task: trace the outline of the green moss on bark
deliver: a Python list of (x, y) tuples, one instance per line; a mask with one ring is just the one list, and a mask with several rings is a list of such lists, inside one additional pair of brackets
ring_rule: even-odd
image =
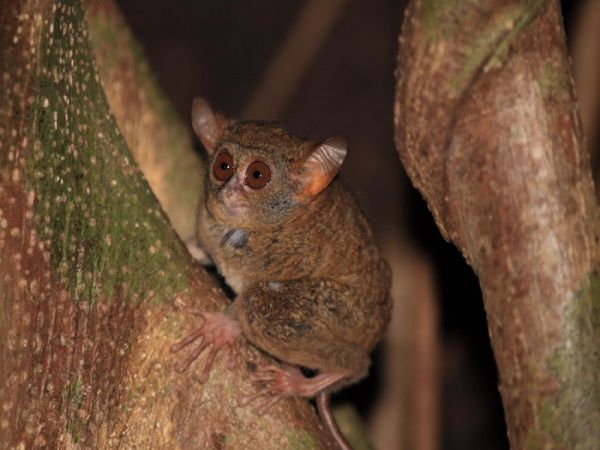
[(429, 40), (433, 41), (444, 40), (449, 38), (456, 32), (457, 26), (456, 22), (447, 19), (452, 15), (451, 13), (462, 6), (467, 6), (471, 7), (478, 2), (473, 0), (465, 2), (459, 0), (423, 0), (421, 3), (421, 20), (424, 29)]
[(66, 427), (67, 431), (71, 436), (73, 443), (79, 443), (84, 440), (88, 427), (88, 421), (85, 414), (84, 406), (85, 394), (82, 382), (79, 380), (72, 380), (66, 387), (61, 396), (61, 413), (66, 416)]
[(521, 3), (517, 9), (513, 10), (505, 21), (508, 31), (496, 45), (494, 50), (486, 65), (486, 70), (499, 67), (503, 64), (509, 52), (512, 43), (527, 27), (533, 23), (535, 18), (547, 4), (548, 0), (529, 0)]
[[(487, 71), (501, 66), (509, 52), (511, 43), (531, 24), (536, 16), (547, 3), (547, 0), (531, 0), (500, 5), (493, 11), (483, 11), (478, 1), (468, 1), (446, 0), (442, 1), (424, 0), (421, 5), (421, 16), (423, 29), (429, 41), (435, 44), (443, 43), (445, 51), (457, 52), (456, 60), (461, 65), (448, 79), (448, 91), (454, 95), (460, 94), (476, 73), (481, 70)], [(480, 24), (467, 32), (461, 24), (465, 23)]]
[(537, 72), (535, 80), (542, 93), (545, 97), (561, 95), (566, 100), (570, 94), (570, 81), (567, 75), (561, 70), (553, 66), (552, 63), (546, 63)]
[(58, 2), (60, 12), (43, 26), (38, 67), (35, 74), (32, 114), (27, 121), (31, 148), (26, 161), (26, 179), (35, 195), (35, 219), (41, 239), (49, 243), (51, 264), (60, 280), (65, 284), (76, 299), (92, 303), (102, 296), (108, 298), (118, 293), (135, 301), (151, 299), (160, 301), (182, 291), (186, 284), (186, 275), (180, 271), (184, 250), (176, 240), (143, 177), (133, 160), (109, 110), (91, 55), (82, 7), (79, 1)]
[(568, 302), (562, 317), (564, 334), (559, 345), (548, 360), (548, 370), (554, 377), (554, 385), (558, 391), (557, 395), (553, 395), (542, 401), (537, 415), (540, 433), (530, 440), (530, 448), (542, 448), (541, 445), (535, 446), (536, 442), (542, 443), (546, 440), (562, 443), (567, 448), (578, 450), (596, 450), (600, 441), (600, 393), (597, 387), (600, 382), (600, 275), (595, 273), (584, 281), (581, 291)]
[[(191, 125), (183, 123), (160, 88), (157, 78), (151, 69), (141, 47), (131, 34), (118, 12), (107, 5), (103, 7), (93, 6), (87, 4), (86, 14), (90, 31), (90, 41), (101, 64), (98, 68), (102, 83), (111, 83), (117, 76), (126, 81), (122, 83), (123, 95), (131, 95), (145, 110), (143, 121), (136, 113), (136, 107), (123, 111), (119, 120), (127, 121), (129, 127), (133, 123), (139, 125), (135, 129), (140, 133), (144, 133), (152, 142), (151, 146), (148, 141), (143, 148), (135, 148), (136, 143), (131, 143), (134, 157), (138, 158), (137, 152), (144, 153), (142, 159), (151, 159), (154, 165), (159, 160), (162, 177), (159, 186), (151, 186), (176, 230), (183, 239), (187, 238), (195, 233), (195, 212), (202, 190), (202, 174), (203, 170), (200, 157), (193, 149), (191, 135)], [(160, 127), (148, 128), (150, 123), (160, 123)], [(135, 92), (126, 92), (133, 88), (128, 83), (135, 82)], [(144, 141), (138, 138), (135, 142)], [(147, 120), (151, 116), (153, 120)]]
[(288, 440), (289, 448), (291, 450), (303, 450), (318, 449), (319, 445), (312, 435), (307, 432), (303, 430), (289, 430), (284, 433)]

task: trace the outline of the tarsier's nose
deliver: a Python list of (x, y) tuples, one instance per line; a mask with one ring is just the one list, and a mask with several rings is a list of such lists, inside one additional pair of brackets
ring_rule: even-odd
[(243, 187), (235, 174), (228, 182), (223, 191), (225, 200), (229, 200), (241, 191)]

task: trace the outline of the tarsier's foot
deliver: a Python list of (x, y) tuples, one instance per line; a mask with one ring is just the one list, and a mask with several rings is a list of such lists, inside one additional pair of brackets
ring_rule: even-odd
[(272, 406), (283, 398), (292, 396), (307, 397), (313, 397), (319, 392), (337, 382), (347, 375), (340, 372), (325, 372), (313, 377), (305, 377), (297, 366), (282, 363), (281, 366), (269, 365), (265, 367), (259, 368), (255, 374), (251, 375), (253, 381), (264, 383), (267, 385), (254, 394), (241, 399), (240, 403), (243, 407), (260, 398), (261, 399), (256, 409), (257, 414), (262, 415)]
[(176, 370), (182, 372), (186, 370), (194, 360), (198, 358), (201, 353), (210, 346), (210, 348), (206, 362), (200, 378), (201, 382), (206, 382), (209, 376), (211, 367), (218, 352), (225, 347), (229, 352), (230, 362), (230, 366), (235, 365), (235, 351), (234, 346), (238, 338), (242, 333), (241, 327), (236, 321), (224, 314), (218, 313), (205, 312), (197, 310), (192, 310), (191, 313), (202, 317), (204, 321), (203, 325), (197, 330), (172, 346), (170, 351), (175, 353), (180, 351), (195, 341), (201, 339), (199, 345), (184, 359), (176, 366)]

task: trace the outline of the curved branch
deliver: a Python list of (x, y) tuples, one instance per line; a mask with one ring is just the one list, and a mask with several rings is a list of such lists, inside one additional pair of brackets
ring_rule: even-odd
[(112, 1), (86, 0), (84, 4), (90, 35), (91, 49), (95, 58), (99, 77), (111, 110), (128, 147), (174, 228), (183, 240), (195, 234), (195, 212), (202, 189), (202, 165), (198, 154), (193, 150), (189, 124), (183, 124), (161, 90), (138, 44), (135, 40), (120, 12)]
[(492, 343), (500, 375), (500, 387), (506, 415), (510, 442), (513, 448), (567, 448), (590, 449), (600, 447), (600, 378), (600, 297), (598, 293), (599, 245), (599, 219), (589, 164), (589, 156), (584, 149), (566, 51), (558, 1), (522, 1), (506, 2), (490, 0), (483, 2), (410, 2), (400, 43), (395, 111), (396, 145), (411, 180), (423, 194), (443, 235), (454, 242), (480, 277)]

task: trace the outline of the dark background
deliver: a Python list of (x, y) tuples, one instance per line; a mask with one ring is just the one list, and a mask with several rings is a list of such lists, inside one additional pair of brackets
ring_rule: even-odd
[[(341, 175), (352, 187), (372, 221), (382, 247), (391, 233), (397, 233), (428, 254), (434, 265), (439, 300), (442, 349), (441, 449), (506, 449), (508, 445), (496, 374), (478, 282), (473, 273), (453, 246), (442, 240), (420, 195), (411, 187), (401, 167), (393, 146), (392, 109), (397, 44), (404, 2), (386, 0), (348, 0), (330, 33), (279, 118), (290, 128), (316, 140), (343, 134), (349, 143), (349, 155)], [(241, 116), (283, 39), (305, 2), (296, 0), (196, 1), (123, 0), (118, 2), (134, 33), (142, 45), (162, 87), (183, 119), (187, 122), (192, 99), (200, 94), (229, 116)], [(376, 378), (352, 388), (345, 396), (352, 396), (362, 414), (367, 414), (377, 386)], [(567, 34), (579, 1), (564, 1), (563, 6)]]

